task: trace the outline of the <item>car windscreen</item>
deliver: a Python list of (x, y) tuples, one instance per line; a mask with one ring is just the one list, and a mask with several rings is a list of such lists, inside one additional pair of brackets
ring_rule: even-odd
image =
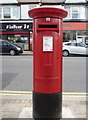
[(86, 47), (86, 45), (81, 43), (77, 43), (77, 46), (84, 47)]
[(64, 45), (69, 46), (75, 46), (75, 44), (73, 43), (67, 43)]

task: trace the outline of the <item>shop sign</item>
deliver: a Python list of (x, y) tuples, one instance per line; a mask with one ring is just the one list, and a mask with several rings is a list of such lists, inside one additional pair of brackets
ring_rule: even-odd
[(0, 31), (27, 31), (32, 30), (32, 23), (2, 23), (0, 26)]

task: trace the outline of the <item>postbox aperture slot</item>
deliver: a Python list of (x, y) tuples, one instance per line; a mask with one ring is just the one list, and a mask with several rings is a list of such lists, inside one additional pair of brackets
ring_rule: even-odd
[(58, 28), (58, 26), (56, 25), (38, 25), (38, 28)]
[(55, 31), (59, 32), (59, 27), (58, 23), (39, 23), (37, 27), (37, 30), (40, 31), (44, 30), (44, 31), (48, 30), (49, 31)]

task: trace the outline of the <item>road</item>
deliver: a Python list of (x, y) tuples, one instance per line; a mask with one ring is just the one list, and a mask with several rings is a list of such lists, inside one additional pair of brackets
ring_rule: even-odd
[[(31, 56), (7, 56), (3, 55), (5, 56), (0, 56), (0, 63), (1, 69), (0, 69), (2, 73), (0, 78), (3, 80), (1, 82), (2, 86), (2, 90), (15, 91), (30, 91), (32, 90), (32, 86), (33, 68), (33, 61), (32, 63), (33, 57)], [(86, 57), (63, 57), (63, 91), (66, 92), (86, 92)]]

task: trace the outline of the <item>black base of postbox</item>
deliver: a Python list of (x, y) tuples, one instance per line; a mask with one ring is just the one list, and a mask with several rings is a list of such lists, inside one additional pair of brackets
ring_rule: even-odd
[(43, 117), (43, 120), (45, 119), (46, 120), (53, 120), (51, 119), (56, 120), (60, 120), (62, 117), (62, 93), (47, 94), (45, 94), (33, 92), (33, 118), (37, 120), (41, 120)]

